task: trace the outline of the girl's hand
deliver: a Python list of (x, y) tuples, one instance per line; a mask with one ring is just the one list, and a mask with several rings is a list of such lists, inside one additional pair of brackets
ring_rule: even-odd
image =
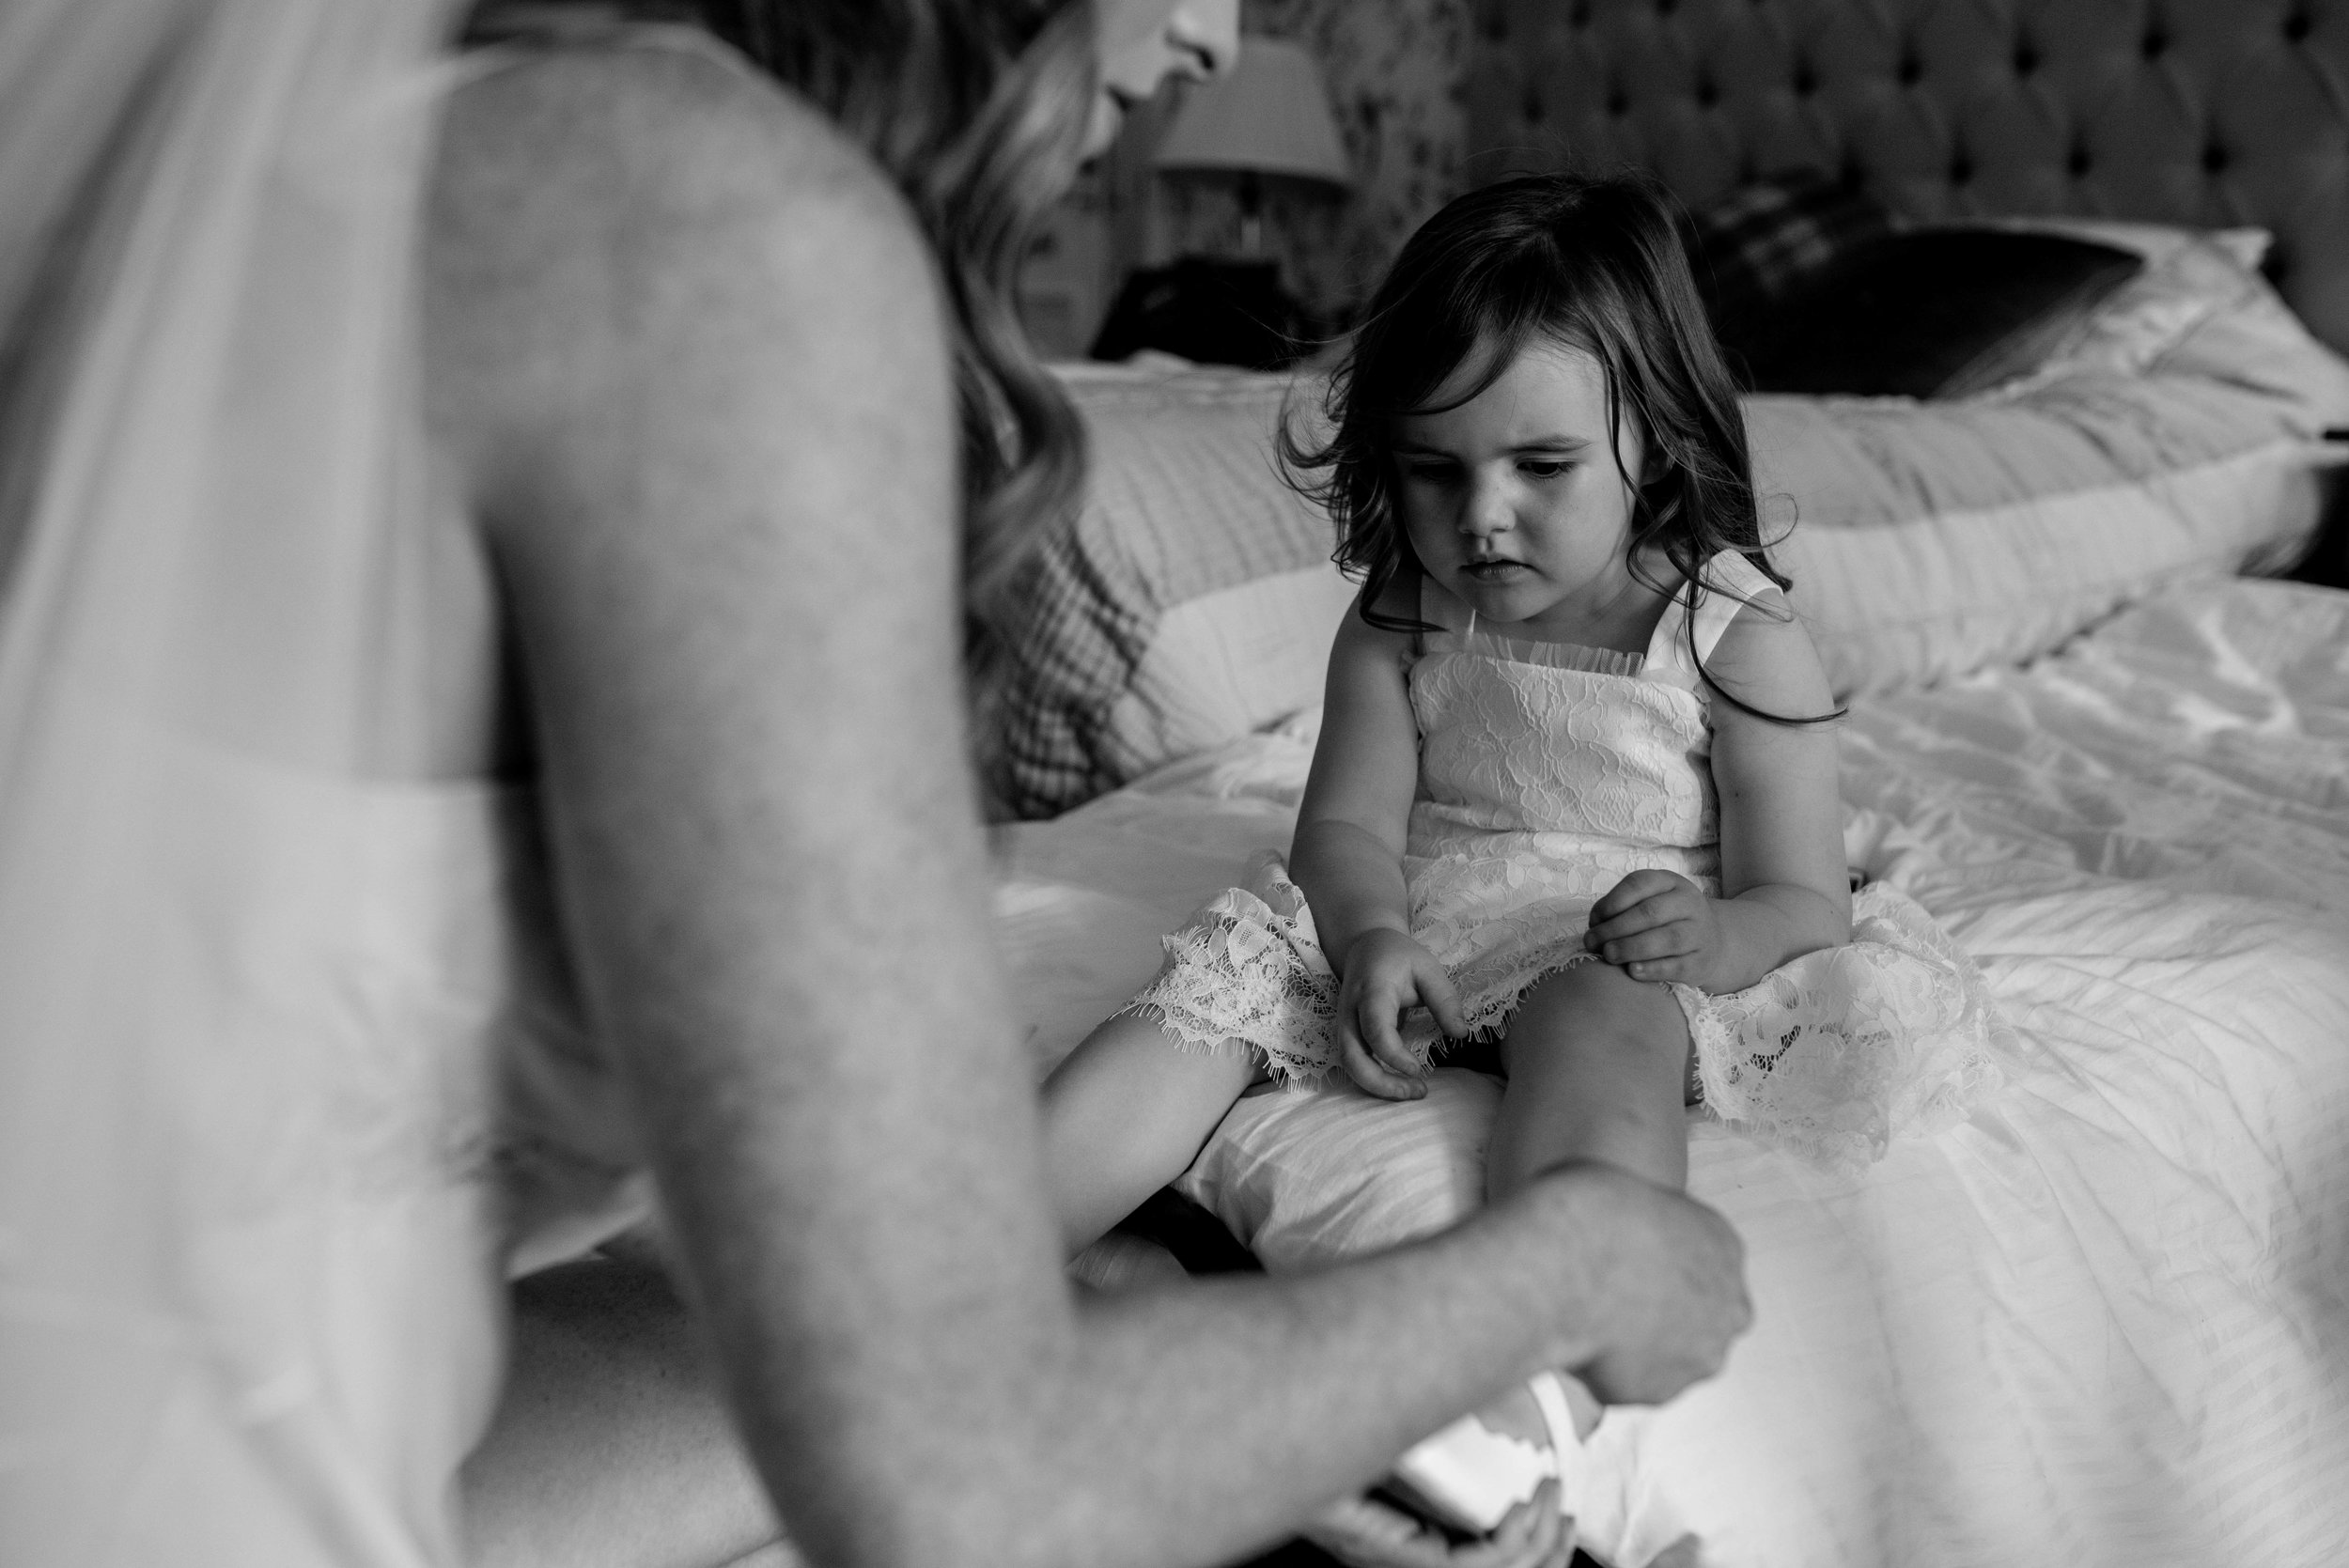
[(1427, 1093), (1420, 1065), (1400, 1040), (1398, 1022), (1412, 1005), (1427, 1007), (1448, 1037), (1466, 1032), (1454, 986), (1442, 965), (1421, 944), (1403, 933), (1380, 926), (1364, 932), (1352, 942), (1344, 959), (1337, 1021), (1342, 1063), (1350, 1078), (1367, 1093), (1389, 1099), (1416, 1099)]
[(1640, 981), (1676, 982), (1707, 989), (1717, 975), (1724, 950), (1722, 924), (1715, 901), (1688, 878), (1665, 871), (1646, 870), (1627, 875), (1592, 907), (1584, 947)]

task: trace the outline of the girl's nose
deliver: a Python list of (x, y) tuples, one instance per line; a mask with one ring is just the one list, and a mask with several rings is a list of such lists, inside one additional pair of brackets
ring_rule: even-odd
[(1482, 539), (1506, 532), (1512, 526), (1513, 517), (1507, 497), (1500, 485), (1479, 479), (1470, 485), (1463, 498), (1457, 526), (1462, 534), (1473, 539)]

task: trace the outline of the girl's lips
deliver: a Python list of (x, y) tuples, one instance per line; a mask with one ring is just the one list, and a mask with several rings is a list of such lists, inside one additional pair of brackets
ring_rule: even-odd
[(1501, 579), (1526, 569), (1524, 564), (1510, 559), (1464, 563), (1461, 569), (1472, 577), (1486, 581)]

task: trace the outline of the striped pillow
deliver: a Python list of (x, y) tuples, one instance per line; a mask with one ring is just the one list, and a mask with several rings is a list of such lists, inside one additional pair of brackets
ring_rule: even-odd
[(1110, 366), (1058, 366), (1087, 425), (1092, 462), (1087, 501), (1074, 532), (1050, 544), (1031, 570), (1032, 616), (1010, 650), (1002, 701), (1012, 809), (1022, 817), (1054, 815), (1159, 765), (1271, 723), (1318, 701), (1330, 642), (1354, 591), (1330, 561), (1335, 539), (1326, 515), (1282, 481), (1272, 438), (1294, 386), (1300, 417), (1319, 411), (1320, 379), (1221, 369), (1150, 371)]

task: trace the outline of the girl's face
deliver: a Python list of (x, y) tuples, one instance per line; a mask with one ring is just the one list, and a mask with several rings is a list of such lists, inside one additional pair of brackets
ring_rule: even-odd
[(1167, 76), (1180, 75), (1201, 80), (1230, 69), (1239, 49), (1238, 0), (1096, 0), (1101, 87), (1088, 135), (1087, 155), (1099, 154), (1114, 138), (1126, 112), (1153, 97)]
[[(1610, 435), (1603, 368), (1587, 350), (1546, 337), (1529, 343), (1493, 383), (1469, 401), (1442, 411), (1404, 416), (1395, 421), (1392, 444), (1403, 527), (1423, 568), (1437, 582), (1473, 608), (1480, 619), (1518, 626), (1539, 640), (1573, 641), (1635, 582), (1626, 567), (1634, 497), (1623, 475), (1641, 475), (1645, 443), (1628, 414)], [(1486, 360), (1472, 353), (1431, 400), (1441, 406), (1466, 389)]]

